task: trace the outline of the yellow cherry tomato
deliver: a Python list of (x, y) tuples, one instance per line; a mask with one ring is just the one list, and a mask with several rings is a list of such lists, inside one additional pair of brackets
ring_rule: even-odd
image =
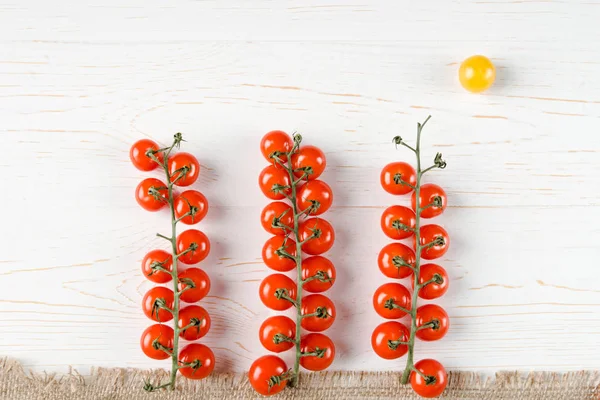
[(459, 69), (459, 79), (462, 86), (467, 90), (474, 93), (482, 92), (489, 88), (494, 82), (496, 74), (494, 65), (487, 57), (480, 55), (475, 55), (464, 60)]

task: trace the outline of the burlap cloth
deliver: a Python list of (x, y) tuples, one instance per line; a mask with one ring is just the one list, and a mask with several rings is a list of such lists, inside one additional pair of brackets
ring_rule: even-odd
[[(0, 358), (0, 400), (27, 400), (46, 399), (50, 400), (95, 399), (109, 400), (168, 399), (178, 400), (199, 399), (250, 399), (259, 398), (251, 388), (245, 374), (215, 374), (202, 381), (179, 380), (179, 388), (174, 392), (162, 391), (158, 393), (147, 393), (142, 390), (142, 383), (145, 378), (158, 379), (167, 376), (165, 371), (148, 371), (132, 369), (111, 369), (95, 368), (89, 376), (84, 377), (75, 372), (59, 377), (47, 374), (32, 374), (25, 371), (17, 361)], [(441, 399), (467, 399), (478, 400), (501, 399), (562, 400), (600, 400), (600, 371), (583, 371), (563, 374), (542, 372), (525, 374), (517, 372), (498, 372), (494, 379), (484, 379), (472, 372), (450, 372), (448, 387)], [(304, 374), (301, 379), (301, 387), (285, 390), (273, 399), (418, 399), (409, 387), (399, 385), (399, 372), (329, 372)]]

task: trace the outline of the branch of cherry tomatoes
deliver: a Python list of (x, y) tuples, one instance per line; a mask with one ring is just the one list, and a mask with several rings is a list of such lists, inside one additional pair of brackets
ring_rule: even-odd
[(377, 289), (373, 298), (374, 308), (381, 317), (394, 320), (410, 315), (410, 328), (397, 321), (388, 321), (377, 326), (372, 335), (372, 348), (383, 359), (396, 359), (408, 353), (406, 365), (400, 381), (404, 384), (410, 383), (416, 393), (424, 397), (437, 397), (443, 392), (447, 384), (447, 375), (443, 366), (435, 360), (425, 359), (414, 363), (414, 344), (416, 338), (426, 341), (439, 340), (447, 333), (449, 326), (448, 314), (441, 308), (433, 303), (417, 307), (418, 296), (424, 299), (434, 299), (442, 296), (448, 289), (448, 275), (442, 267), (434, 263), (421, 264), (422, 259), (429, 260), (438, 258), (445, 254), (449, 245), (448, 233), (440, 226), (435, 224), (421, 225), (421, 218), (432, 218), (441, 214), (446, 209), (447, 199), (444, 189), (434, 184), (422, 184), (423, 175), (432, 169), (445, 169), (446, 163), (438, 152), (432, 165), (423, 169), (421, 165), (421, 133), (430, 116), (422, 123), (417, 125), (416, 147), (411, 147), (399, 135), (392, 140), (395, 145), (402, 145), (415, 154), (417, 163), (416, 171), (410, 164), (403, 162), (394, 162), (385, 166), (381, 174), (381, 184), (387, 192), (396, 195), (404, 195), (412, 192), (411, 208), (395, 205), (386, 209), (381, 218), (381, 226), (385, 234), (392, 239), (399, 240), (412, 238), (414, 250), (404, 244), (396, 242), (387, 245), (380, 252), (378, 262), (381, 272), (387, 277), (394, 279), (410, 278), (413, 292), (400, 283), (386, 283)]
[[(157, 211), (168, 205), (171, 216), (171, 235), (156, 234), (171, 244), (171, 253), (158, 249), (150, 251), (142, 260), (142, 270), (145, 277), (154, 283), (161, 284), (172, 281), (172, 290), (164, 286), (157, 286), (149, 290), (143, 298), (142, 307), (146, 316), (157, 323), (146, 329), (142, 335), (140, 343), (143, 351), (148, 357), (161, 360), (171, 358), (172, 365), (169, 379), (163, 383), (144, 382), (144, 389), (149, 392), (165, 388), (174, 390), (178, 372), (189, 379), (203, 379), (214, 370), (215, 359), (212, 350), (201, 343), (191, 343), (179, 351), (179, 338), (194, 341), (206, 335), (211, 325), (210, 315), (202, 306), (190, 305), (180, 308), (180, 302), (196, 303), (206, 296), (210, 289), (210, 281), (207, 274), (199, 268), (188, 268), (179, 272), (178, 263), (195, 264), (205, 259), (210, 251), (210, 242), (204, 233), (195, 229), (187, 230), (178, 235), (176, 227), (179, 222), (189, 225), (195, 224), (204, 218), (208, 210), (208, 201), (199, 191), (187, 190), (176, 196), (174, 186), (186, 187), (193, 184), (198, 178), (200, 166), (195, 156), (185, 152), (172, 153), (175, 148), (179, 148), (183, 139), (181, 133), (176, 133), (171, 147), (161, 148), (150, 139), (141, 139), (130, 148), (130, 159), (135, 167), (143, 171), (151, 171), (160, 166), (163, 170), (168, 184), (154, 178), (147, 178), (138, 185), (135, 195), (139, 205), (147, 211)], [(163, 323), (173, 320), (173, 329)]]
[[(336, 276), (333, 263), (321, 255), (330, 249), (334, 243), (335, 233), (330, 223), (318, 216), (330, 209), (333, 198), (331, 187), (319, 179), (326, 166), (325, 154), (315, 146), (301, 146), (302, 138), (298, 133), (291, 137), (283, 131), (273, 131), (266, 134), (261, 141), (261, 151), (270, 164), (259, 175), (259, 185), (265, 196), (275, 201), (266, 206), (261, 215), (261, 222), (264, 229), (274, 235), (265, 243), (262, 253), (265, 264), (276, 272), (296, 271), (296, 282), (281, 273), (269, 275), (262, 282), (259, 289), (260, 298), (267, 307), (277, 311), (296, 307), (296, 321), (281, 315), (271, 317), (264, 321), (259, 330), (260, 341), (267, 350), (279, 353), (295, 347), (295, 360), (293, 368), (288, 369), (286, 363), (279, 357), (270, 354), (257, 359), (249, 369), (249, 380), (255, 390), (262, 395), (273, 395), (284, 389), (286, 384), (292, 387), (298, 385), (300, 366), (310, 371), (320, 371), (330, 366), (335, 356), (335, 347), (333, 341), (321, 332), (329, 328), (334, 322), (336, 313), (334, 305), (329, 298), (321, 294), (332, 286)], [(314, 293), (303, 297), (303, 290)], [(313, 333), (302, 335), (302, 328)], [(289, 199), (290, 205), (279, 200)], [(311, 256), (303, 259), (303, 252)]]

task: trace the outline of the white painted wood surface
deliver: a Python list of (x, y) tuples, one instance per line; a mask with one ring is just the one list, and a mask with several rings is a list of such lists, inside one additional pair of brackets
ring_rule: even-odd
[[(148, 284), (140, 274), (139, 262), (147, 250), (164, 244), (153, 233), (169, 229), (167, 213), (148, 214), (137, 207), (132, 190), (145, 175), (129, 165), (128, 147), (143, 136), (166, 144), (176, 130), (185, 133), (185, 149), (197, 155), (205, 169), (196, 185), (211, 201), (210, 213), (201, 226), (213, 243), (212, 255), (201, 265), (212, 277), (213, 291), (203, 304), (213, 316), (213, 327), (205, 342), (215, 350), (219, 371), (243, 371), (264, 351), (257, 338), (258, 326), (270, 313), (258, 300), (257, 285), (269, 272), (259, 259), (265, 234), (257, 218), (266, 202), (255, 182), (264, 164), (257, 146), (263, 133), (274, 128), (302, 132), (307, 142), (322, 147), (330, 163), (324, 177), (335, 192), (334, 208), (326, 215), (336, 228), (337, 243), (329, 255), (338, 268), (338, 280), (331, 294), (338, 308), (338, 319), (329, 333), (339, 349), (334, 369), (355, 370), (402, 369), (403, 361), (381, 361), (370, 349), (370, 333), (381, 320), (371, 308), (371, 293), (386, 280), (377, 270), (376, 255), (388, 241), (377, 226), (381, 210), (398, 201), (380, 188), (378, 178), (381, 167), (394, 159), (412, 160), (411, 155), (390, 145), (394, 134), (413, 139), (416, 122), (433, 115), (423, 138), (427, 156), (442, 151), (450, 166), (427, 177), (447, 189), (450, 207), (439, 221), (451, 234), (452, 246), (442, 262), (452, 278), (449, 292), (440, 302), (451, 315), (451, 330), (443, 342), (418, 344), (417, 357), (436, 357), (449, 368), (490, 372), (502, 369), (574, 370), (600, 368), (600, 291), (597, 277), (600, 254), (600, 1), (562, 1), (268, 1), (122, 0), (54, 2), (4, 0), (0, 5), (0, 130), (3, 153), (0, 169), (5, 194), (0, 209), (0, 354), (14, 357), (36, 370), (66, 371), (70, 365), (86, 373), (90, 366), (167, 367), (166, 363), (145, 358), (138, 346), (139, 335), (149, 322), (138, 307)], [(498, 81), (486, 95), (470, 95), (457, 84), (456, 71), (461, 59), (478, 52), (491, 57), (498, 67)]]

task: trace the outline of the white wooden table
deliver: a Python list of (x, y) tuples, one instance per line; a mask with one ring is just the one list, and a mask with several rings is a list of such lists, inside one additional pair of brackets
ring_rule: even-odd
[[(133, 189), (144, 176), (128, 163), (128, 146), (145, 136), (166, 144), (177, 130), (185, 133), (185, 149), (197, 155), (205, 169), (195, 187), (207, 195), (212, 208), (201, 226), (213, 243), (212, 255), (202, 265), (212, 278), (213, 291), (203, 304), (213, 316), (213, 328), (204, 341), (215, 350), (219, 371), (243, 371), (263, 352), (257, 337), (258, 326), (271, 313), (259, 302), (257, 284), (269, 273), (259, 255), (266, 237), (257, 218), (266, 201), (255, 182), (264, 164), (257, 145), (263, 133), (272, 129), (296, 130), (327, 153), (329, 166), (323, 178), (333, 187), (336, 202), (327, 216), (337, 230), (337, 243), (329, 255), (338, 268), (338, 280), (331, 294), (338, 308), (338, 319), (329, 333), (339, 348), (334, 370), (401, 370), (404, 361), (381, 361), (370, 349), (370, 332), (381, 320), (371, 308), (371, 295), (386, 280), (377, 270), (376, 255), (388, 241), (377, 225), (383, 209), (398, 200), (382, 191), (377, 178), (383, 165), (393, 160), (413, 160), (408, 152), (394, 149), (390, 139), (397, 134), (413, 139), (416, 123), (433, 114), (423, 137), (427, 158), (442, 150), (449, 167), (428, 177), (447, 190), (450, 206), (439, 221), (448, 229), (453, 243), (442, 263), (452, 278), (449, 293), (439, 302), (450, 312), (451, 329), (444, 341), (417, 345), (417, 357), (436, 357), (449, 368), (491, 372), (502, 369), (572, 370), (600, 368), (600, 242), (600, 1), (313, 1), (187, 1), (181, 0), (29, 1), (3, 0), (0, 5), (0, 130), (3, 153), (0, 168), (4, 191), (0, 209), (0, 355), (10, 356), (37, 370), (66, 371), (70, 365), (85, 373), (92, 366), (168, 367), (164, 362), (148, 360), (138, 348), (139, 335), (149, 323), (140, 310), (140, 298), (151, 285), (140, 275), (139, 262), (147, 250), (164, 244), (153, 234), (169, 230), (168, 213), (147, 214), (134, 203)], [(456, 71), (462, 58), (481, 52), (497, 64), (497, 84), (483, 96), (466, 93), (458, 84)]]

